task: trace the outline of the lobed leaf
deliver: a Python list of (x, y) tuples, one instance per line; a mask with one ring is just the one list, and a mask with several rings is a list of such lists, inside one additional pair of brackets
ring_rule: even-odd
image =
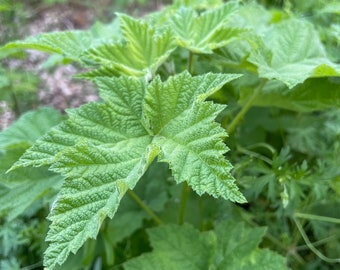
[[(328, 108), (340, 108), (340, 80), (336, 77), (330, 77), (328, 78), (312, 78), (308, 79), (302, 84), (296, 86), (290, 90), (283, 83), (276, 81), (268, 82), (262, 92), (254, 101), (254, 106), (264, 106), (262, 107), (274, 106), (294, 111), (307, 112), (327, 109)], [(252, 94), (252, 89), (242, 89), (239, 103), (245, 103)]]
[(232, 41), (239, 34), (245, 30), (230, 27), (227, 23), (233, 13), (237, 10), (237, 6), (236, 2), (230, 2), (218, 8), (204, 12), (199, 15), (194, 10), (187, 8), (182, 8), (171, 18), (170, 23), (171, 27), (175, 32), (177, 41), (179, 45), (195, 53), (212, 53), (212, 50), (224, 46)]
[(245, 202), (243, 195), (239, 192), (234, 179), (229, 172), (232, 167), (223, 155), (228, 150), (222, 139), (227, 134), (214, 120), (224, 106), (205, 101), (207, 97), (228, 82), (240, 76), (236, 74), (209, 74), (193, 77), (187, 71), (163, 82), (157, 77), (149, 84), (143, 79), (127, 77), (111, 78), (104, 77), (96, 79), (103, 102), (91, 103), (82, 106), (78, 109), (68, 111), (69, 118), (54, 128), (39, 140), (22, 156), (12, 169), (28, 166), (36, 166), (49, 165), (51, 170), (61, 174), (66, 178), (49, 218), (52, 222), (47, 239), (50, 243), (45, 256), (45, 265), (51, 268), (65, 261), (70, 252), (75, 253), (87, 239), (96, 237), (103, 219), (114, 215), (122, 197), (128, 189), (133, 189), (155, 157), (159, 155), (159, 160), (169, 163), (176, 182), (187, 181), (198, 194), (205, 193), (239, 202)]
[(180, 269), (195, 270), (216, 269), (220, 270), (225, 269), (273, 269), (272, 266), (276, 269), (287, 269), (284, 258), (274, 252), (262, 249), (258, 249), (258, 245), (265, 232), (265, 228), (256, 228), (254, 229), (246, 228), (243, 223), (233, 223), (228, 220), (218, 224), (215, 231), (199, 232), (191, 226), (186, 224), (182, 226), (174, 225), (168, 225), (161, 227), (150, 229), (148, 232), (153, 250), (151, 253), (145, 254), (126, 262), (124, 265), (126, 270), (142, 270), (150, 269), (171, 270)]
[[(141, 123), (141, 113), (133, 110), (141, 110), (142, 97), (144, 92), (145, 83), (141, 80), (130, 78), (122, 77), (116, 80), (100, 79), (96, 80), (101, 88), (101, 94), (104, 99), (109, 99), (110, 102), (104, 103), (89, 103), (76, 110), (68, 110), (70, 118), (51, 130), (26, 152), (13, 167), (13, 169), (26, 166), (35, 166), (50, 165), (53, 163), (55, 155), (67, 147), (75, 145), (79, 141), (87, 141), (95, 145), (102, 144), (108, 144), (110, 145), (136, 137), (142, 136), (147, 134)], [(134, 91), (126, 91), (131, 87)], [(131, 104), (130, 99), (136, 101)]]
[(110, 149), (92, 146), (80, 143), (73, 147), (66, 150), (60, 158), (52, 167), (53, 170), (62, 174), (67, 177), (61, 191), (48, 218), (52, 221), (46, 240), (51, 242), (45, 254), (44, 261), (45, 265), (52, 268), (57, 264), (62, 264), (66, 259), (70, 252), (75, 253), (85, 242), (89, 238), (96, 238), (101, 224), (106, 217), (112, 218), (117, 210), (120, 201), (128, 188), (132, 189), (143, 174), (155, 156), (155, 152), (149, 150), (144, 157), (145, 149), (149, 141), (144, 142), (146, 146), (137, 140), (134, 145), (118, 145)]
[(42, 108), (35, 111), (25, 113), (15, 122), (11, 126), (0, 133), (0, 148), (5, 148), (13, 144), (24, 143), (32, 144), (40, 137), (51, 128), (61, 122), (62, 118), (59, 112), (51, 108)]
[(88, 50), (84, 55), (88, 58), (99, 64), (102, 70), (114, 72), (121, 74), (136, 76), (146, 76), (149, 80), (154, 76), (157, 69), (167, 58), (176, 47), (176, 45), (171, 31), (167, 28), (161, 28), (159, 31), (146, 21), (134, 19), (126, 15), (119, 14), (123, 39), (121, 43), (105, 44)]
[(290, 90), (297, 85), (312, 77), (317, 77), (340, 76), (340, 67), (329, 60), (317, 33), (314, 29), (312, 24), (302, 20), (291, 19), (280, 23), (269, 29), (264, 35), (263, 44), (257, 44), (257, 48), (254, 48), (248, 60), (258, 67), (258, 72), (260, 77), (270, 79), (274, 79), (284, 82)]
[(200, 10), (215, 7), (221, 6), (223, 3), (223, 1), (221, 0), (173, 0), (174, 4), (172, 4), (176, 7), (180, 7), (182, 6), (191, 7)]
[(30, 168), (21, 168), (7, 175), (6, 172), (11, 166), (21, 156), (24, 151), (53, 126), (59, 123), (62, 119), (59, 112), (51, 108), (41, 108), (36, 111), (24, 113), (15, 123), (0, 133), (0, 147), (2, 151), (0, 154), (0, 183), (1, 188), (0, 205), (0, 212), (2, 212), (8, 221), (10, 221), (22, 214), (35, 202), (47, 194), (54, 194), (61, 184), (64, 179), (60, 176), (47, 171), (45, 167), (37, 170)]
[(68, 58), (75, 61), (81, 61), (81, 57), (82, 53), (92, 46), (97, 45), (104, 41), (111, 40), (117, 36), (119, 36), (117, 24), (114, 23), (104, 26), (98, 23), (88, 30), (74, 30), (40, 34), (36, 36), (26, 38), (28, 39), (11, 42), (0, 48), (0, 51), (6, 51), (14, 49), (31, 49), (51, 53), (55, 53), (63, 55)]
[(213, 121), (216, 117), (225, 107), (210, 103), (200, 104), (195, 103), (191, 108), (169, 122), (155, 138), (154, 142), (161, 148), (160, 161), (164, 161), (169, 163), (175, 180), (179, 183), (185, 181), (201, 196), (205, 192), (215, 197), (221, 197), (242, 203), (246, 201), (235, 184), (235, 180), (230, 173), (232, 167), (222, 155), (228, 150), (221, 138), (226, 136), (225, 132), (218, 124)]
[(11, 221), (20, 215), (24, 214), (25, 212), (31, 205), (42, 197), (49, 193), (55, 194), (56, 191), (60, 186), (63, 180), (60, 176), (47, 171), (45, 167), (38, 170), (30, 168), (21, 168), (10, 174), (5, 174), (6, 170), (17, 160), (25, 149), (26, 148), (16, 145), (16, 147), (6, 151), (5, 153), (0, 154), (0, 213), (5, 216), (7, 221)]
[(145, 114), (148, 115), (149, 123), (156, 134), (172, 119), (178, 116), (191, 106), (196, 100), (202, 101), (219, 89), (226, 83), (241, 76), (237, 74), (216, 74), (208, 73), (204, 75), (193, 77), (186, 71), (174, 77), (170, 77), (164, 84), (157, 78), (151, 83), (145, 96), (144, 109)]

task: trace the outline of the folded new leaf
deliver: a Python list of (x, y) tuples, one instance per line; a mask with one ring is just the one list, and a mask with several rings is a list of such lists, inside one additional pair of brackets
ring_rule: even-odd
[(101, 66), (94, 72), (82, 75), (86, 77), (94, 77), (101, 73), (115, 72), (119, 74), (137, 76), (147, 76), (148, 80), (153, 77), (157, 69), (166, 59), (176, 47), (175, 40), (172, 33), (169, 28), (160, 27), (158, 30), (145, 20), (137, 20), (124, 14), (119, 14), (123, 39), (122, 41), (109, 44), (107, 43), (90, 49), (84, 53), (84, 56), (92, 60)]
[(236, 38), (240, 34), (246, 30), (232, 27), (228, 22), (233, 14), (237, 9), (237, 2), (231, 2), (221, 6), (221, 7), (204, 12), (199, 15), (196, 11), (190, 8), (182, 8), (171, 18), (170, 22), (171, 28), (175, 31), (175, 36), (179, 45), (195, 53), (212, 53), (212, 50), (226, 45)]
[(192, 77), (187, 71), (162, 82), (158, 76), (149, 84), (143, 79), (127, 77), (113, 78), (97, 78), (97, 82), (103, 102), (90, 103), (68, 112), (70, 118), (54, 128), (30, 148), (13, 167), (50, 165), (51, 170), (62, 174), (66, 179), (49, 217), (52, 222), (47, 239), (50, 243), (45, 256), (45, 265), (50, 268), (63, 263), (71, 251), (75, 253), (89, 237), (95, 238), (102, 222), (105, 217), (113, 217), (123, 196), (128, 189), (133, 189), (155, 157), (159, 155), (159, 160), (169, 163), (176, 183), (186, 181), (199, 194), (207, 193), (215, 197), (220, 197), (242, 203), (245, 199), (238, 189), (230, 172), (231, 166), (223, 154), (228, 150), (222, 140), (227, 134), (213, 119), (225, 107), (205, 100), (205, 98), (220, 88), (226, 83), (240, 76), (236, 74), (208, 74)]

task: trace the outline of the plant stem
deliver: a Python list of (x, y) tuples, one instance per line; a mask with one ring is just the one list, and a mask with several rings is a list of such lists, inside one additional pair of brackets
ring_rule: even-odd
[(152, 210), (152, 209), (147, 206), (139, 197), (136, 193), (131, 190), (128, 190), (128, 194), (136, 201), (138, 205), (150, 215), (155, 221), (158, 225), (164, 224), (163, 223), (163, 222)]
[(293, 218), (293, 219), (302, 237), (306, 244), (312, 252), (320, 258), (320, 259), (325, 261), (329, 263), (338, 263), (340, 262), (340, 258), (329, 258), (325, 256), (316, 248), (314, 246), (310, 241), (303, 228), (299, 221), (294, 217)]
[(10, 86), (11, 90), (11, 97), (13, 102), (14, 110), (16, 117), (19, 117), (21, 114), (21, 112), (18, 100), (16, 94), (14, 93), (12, 85)]
[(243, 146), (238, 145), (237, 148), (238, 151), (242, 153), (251, 156), (249, 157), (254, 157), (263, 161), (269, 164), (270, 165), (272, 165), (272, 160), (271, 160), (265, 156), (262, 155), (256, 152), (254, 152), (242, 147)]
[(301, 213), (295, 213), (294, 215), (295, 217), (307, 219), (320, 221), (334, 223), (340, 224), (340, 219), (329, 217), (316, 215)]
[(184, 218), (185, 214), (186, 206), (187, 201), (190, 190), (190, 188), (187, 183), (188, 182), (183, 182), (181, 198), (180, 204), (179, 217), (178, 222), (180, 225), (184, 223)]
[[(265, 235), (263, 236), (273, 243), (278, 247), (284, 251), (286, 252), (288, 251), (286, 246), (279, 240), (273, 235), (267, 231)], [(299, 263), (303, 265), (305, 263), (303, 258), (297, 253), (295, 252), (293, 252), (289, 254), (292, 255), (297, 261)], [(258, 227), (259, 225), (255, 222), (251, 220), (246, 220), (250, 225)]]
[(241, 110), (236, 116), (227, 128), (227, 133), (230, 134), (234, 131), (237, 126), (242, 120), (244, 116), (252, 106), (256, 98), (261, 92), (265, 85), (267, 81), (267, 79), (262, 79), (261, 83), (258, 86), (254, 91), (252, 95), (246, 103)]
[(21, 268), (19, 269), (24, 270), (31, 270), (36, 269), (42, 266), (43, 264), (43, 262), (41, 261), (39, 262), (38, 262), (34, 264)]
[(192, 74), (193, 62), (193, 54), (190, 50), (189, 53), (188, 59), (187, 68), (190, 74)]
[[(336, 236), (334, 235), (329, 237), (328, 237), (312, 243), (314, 247), (320, 245), (322, 245), (332, 240), (336, 240)], [(308, 249), (310, 248), (306, 245), (301, 245), (303, 246), (298, 246), (295, 248), (298, 252), (298, 250), (303, 250)]]

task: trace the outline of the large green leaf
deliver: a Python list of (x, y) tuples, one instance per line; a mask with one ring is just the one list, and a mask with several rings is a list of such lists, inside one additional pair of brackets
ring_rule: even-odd
[[(328, 78), (314, 78), (308, 79), (302, 84), (300, 84), (289, 90), (286, 85), (278, 81), (272, 81), (267, 83), (261, 94), (256, 97), (253, 104), (256, 106), (262, 106), (266, 107), (270, 106), (274, 106), (286, 109), (304, 112), (322, 110), (333, 107), (340, 108), (340, 79), (336, 77), (330, 77)], [(245, 88), (241, 90), (240, 103), (244, 103), (249, 99), (253, 92), (253, 90), (249, 88)]]
[(51, 128), (61, 122), (62, 118), (61, 114), (57, 111), (51, 108), (42, 108), (35, 111), (25, 113), (15, 122), (11, 126), (0, 133), (0, 148), (6, 148), (12, 144), (25, 143), (32, 144), (40, 137)]
[(226, 135), (224, 131), (218, 124), (212, 121), (220, 111), (224, 109), (224, 106), (217, 106), (211, 103), (200, 104), (195, 103), (191, 108), (169, 122), (155, 138), (154, 140), (161, 148), (160, 160), (169, 163), (175, 179), (179, 183), (185, 181), (200, 195), (206, 192), (215, 197), (222, 197), (233, 201), (244, 202), (246, 200), (240, 198), (240, 194), (230, 173), (232, 167), (222, 155), (228, 150), (220, 138)]
[(317, 33), (309, 22), (303, 20), (291, 19), (282, 22), (270, 28), (263, 35), (263, 43), (258, 40), (248, 60), (258, 67), (258, 72), (260, 77), (270, 79), (275, 79), (281, 81), (287, 85), (290, 89), (309, 78), (314, 77), (340, 76), (340, 67), (329, 60)]
[(29, 112), (21, 116), (18, 120), (5, 130), (0, 133), (0, 148), (2, 151), (0, 154), (0, 184), (1, 182), (0, 210), (6, 217), (7, 220), (11, 220), (24, 213), (26, 209), (43, 196), (49, 193), (53, 195), (60, 186), (63, 178), (58, 175), (48, 172), (46, 168), (41, 168), (37, 170), (30, 168), (21, 168), (9, 174), (5, 173), (12, 165), (21, 156), (24, 151), (53, 126), (59, 123), (62, 119), (60, 113), (53, 109), (49, 108), (42, 108), (36, 111)]
[(162, 27), (158, 30), (146, 21), (133, 19), (133, 18), (126, 15), (120, 14), (119, 17), (122, 31), (123, 41), (110, 44), (107, 43), (89, 50), (85, 53), (85, 57), (90, 59), (101, 66), (102, 69), (110, 70), (119, 74), (123, 74), (137, 76), (145, 76), (149, 79), (153, 77), (157, 69), (166, 59), (176, 47), (175, 41), (171, 29)]
[(6, 174), (6, 172), (25, 150), (28, 144), (27, 142), (25, 143), (17, 144), (6, 151), (0, 154), (0, 215), (6, 217), (6, 221), (10, 221), (22, 214), (35, 202), (44, 196), (48, 195), (55, 195), (56, 191), (60, 188), (63, 178), (58, 175), (48, 172), (46, 168), (39, 168), (38, 170), (31, 168), (21, 168), (15, 171), (10, 174)]
[(216, 269), (220, 270), (241, 269), (288, 269), (285, 265), (285, 259), (272, 251), (261, 249), (257, 247), (265, 232), (265, 228), (258, 228), (252, 229), (244, 227), (244, 224), (234, 223), (228, 220), (218, 224), (215, 231), (200, 232), (189, 225), (177, 226), (179, 225), (168, 225), (161, 227), (150, 229), (149, 234), (153, 252), (138, 257), (129, 261), (124, 265), (126, 270), (145, 270), (149, 269), (170, 270), (182, 269), (191, 270), (197, 270)]
[(88, 30), (76, 30), (46, 33), (40, 34), (36, 36), (26, 38), (28, 39), (11, 42), (0, 48), (1, 51), (5, 51), (15, 49), (30, 49), (42, 51), (44, 52), (61, 54), (70, 59), (80, 62), (82, 53), (90, 47), (105, 42), (112, 41), (113, 38), (119, 37), (118, 28), (117, 23), (112, 23), (106, 26), (98, 23)]
[(188, 8), (181, 8), (171, 19), (170, 24), (176, 35), (176, 38), (179, 45), (195, 53), (212, 53), (212, 50), (226, 45), (239, 35), (238, 34), (243, 32), (244, 30), (232, 27), (231, 24), (227, 24), (228, 20), (230, 21), (232, 14), (237, 10), (237, 6), (236, 2), (230, 2), (218, 8), (201, 13), (200, 15), (192, 9)]
[(128, 188), (132, 189), (143, 174), (148, 166), (154, 158), (154, 152), (148, 151), (145, 157), (143, 155), (145, 142), (141, 142), (136, 139), (135, 144), (118, 145), (112, 148), (96, 147), (89, 146), (88, 144), (79, 144), (65, 151), (60, 159), (54, 164), (53, 169), (67, 176), (66, 180), (51, 212), (49, 218), (52, 222), (46, 240), (51, 242), (45, 254), (44, 263), (47, 266), (53, 268), (57, 263), (62, 264), (71, 251), (75, 253), (84, 243), (87, 238), (96, 238), (101, 224), (106, 217), (113, 217), (118, 207), (120, 201)]
[(54, 128), (32, 146), (13, 167), (13, 169), (25, 166), (36, 166), (49, 165), (52, 170), (63, 175), (66, 179), (49, 218), (53, 221), (47, 239), (51, 242), (45, 257), (45, 265), (52, 268), (57, 264), (62, 264), (70, 252), (75, 253), (89, 237), (94, 238), (97, 234), (104, 217), (113, 217), (123, 196), (128, 189), (133, 189), (154, 158), (160, 153), (160, 160), (169, 163), (176, 181), (180, 182), (187, 181), (192, 188), (200, 194), (205, 192), (214, 196), (241, 202), (246, 201), (235, 184), (230, 172), (231, 166), (223, 155), (228, 150), (221, 139), (227, 135), (214, 119), (224, 106), (206, 102), (205, 98), (228, 82), (240, 76), (233, 74), (210, 74), (192, 77), (187, 71), (163, 82), (157, 77), (148, 85), (145, 80), (128, 77), (112, 78), (100, 78), (96, 80), (104, 102), (86, 104), (78, 109), (68, 111), (70, 118)]

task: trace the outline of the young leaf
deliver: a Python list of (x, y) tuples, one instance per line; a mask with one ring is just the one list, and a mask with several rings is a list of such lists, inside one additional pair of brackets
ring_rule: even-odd
[(17, 41), (6, 44), (2, 49), (3, 50), (14, 48), (27, 49), (39, 50), (44, 52), (62, 54), (71, 59), (76, 61), (80, 61), (79, 54), (90, 46), (90, 36), (88, 32), (75, 30), (71, 31), (60, 32), (41, 34), (37, 36), (30, 37), (25, 40), (21, 41)]
[(304, 82), (307, 78), (316, 77), (340, 76), (340, 67), (332, 62), (328, 59), (324, 48), (319, 38), (317, 33), (309, 22), (301, 20), (292, 19), (280, 23), (269, 29), (265, 35), (263, 42), (259, 41), (262, 44), (257, 44), (257, 48), (253, 50), (248, 60), (258, 67), (258, 72), (260, 77), (279, 80), (284, 83), (291, 89), (298, 84)]
[(224, 106), (202, 101), (224, 84), (240, 75), (214, 74), (208, 74), (192, 78), (187, 71), (175, 77), (162, 84), (158, 78), (151, 83), (145, 98), (145, 115), (147, 116), (152, 129), (156, 135), (153, 142), (161, 148), (160, 160), (169, 163), (175, 179), (179, 183), (185, 181), (199, 194), (207, 193), (216, 197), (222, 197), (233, 201), (244, 202), (245, 200), (234, 183), (234, 179), (229, 172), (232, 167), (222, 155), (228, 150), (220, 138), (226, 136), (225, 132), (218, 124), (213, 121)]
[(233, 40), (240, 33), (244, 31), (241, 29), (233, 28), (227, 25), (227, 22), (232, 14), (237, 8), (236, 2), (230, 2), (225, 4), (219, 8), (207, 11), (199, 15), (194, 10), (187, 8), (181, 8), (170, 21), (171, 28), (174, 30), (179, 45), (195, 53), (212, 53), (212, 50), (224, 46)]
[(228, 149), (220, 138), (226, 135), (224, 131), (218, 124), (212, 121), (224, 107), (215, 105), (211, 103), (200, 104), (195, 103), (190, 110), (186, 111), (168, 123), (155, 138), (154, 141), (161, 149), (160, 160), (169, 163), (175, 179), (179, 183), (185, 181), (200, 195), (206, 192), (215, 197), (222, 197), (232, 201), (245, 202), (234, 182), (235, 181), (230, 173), (232, 167), (223, 155)]
[(180, 7), (184, 6), (194, 8), (199, 10), (211, 8), (220, 6), (224, 3), (223, 2), (222, 0), (173, 0), (174, 4), (172, 4), (176, 7)]
[[(77, 30), (47, 33), (40, 34), (36, 36), (30, 37), (22, 41), (17, 41), (11, 42), (0, 48), (0, 51), (6, 51), (10, 49), (31, 49), (51, 53), (63, 54), (66, 57), (75, 61), (81, 61), (81, 57), (82, 53), (92, 46), (97, 45), (104, 41), (111, 40), (118, 35), (119, 37), (117, 24), (113, 23), (109, 25), (103, 26), (97, 23), (92, 29), (86, 30)], [(111, 33), (108, 37), (107, 33)]]
[(177, 182), (187, 181), (200, 195), (205, 192), (214, 196), (241, 202), (246, 201), (234, 183), (234, 179), (229, 173), (231, 166), (223, 155), (228, 150), (221, 139), (227, 134), (214, 120), (217, 115), (225, 106), (203, 101), (208, 96), (228, 82), (240, 76), (235, 74), (208, 74), (192, 78), (187, 71), (162, 82), (158, 76), (148, 85), (145, 80), (128, 77), (96, 79), (104, 103), (90, 103), (69, 112), (70, 118), (54, 128), (25, 153), (13, 167), (50, 165), (50, 169), (67, 177), (49, 218), (53, 221), (47, 239), (51, 242), (45, 257), (45, 265), (52, 268), (57, 264), (62, 264), (70, 252), (75, 253), (89, 237), (95, 238), (103, 220), (106, 216), (113, 218), (122, 197), (128, 189), (133, 189), (154, 158), (160, 154), (160, 160), (168, 162)]
[(175, 41), (172, 33), (169, 28), (161, 28), (157, 30), (146, 21), (134, 19), (126, 15), (119, 14), (122, 34), (124, 39), (121, 43), (106, 44), (93, 48), (85, 52), (85, 57), (90, 59), (101, 66), (102, 69), (111, 70), (120, 74), (138, 76), (142, 76), (146, 75), (149, 80), (156, 74), (154, 73), (176, 47)]
[(148, 232), (153, 249), (152, 253), (145, 254), (129, 261), (124, 265), (126, 270), (145, 270), (149, 269), (170, 270), (180, 269), (195, 270), (216, 269), (220, 270), (253, 269), (282, 269), (287, 269), (284, 258), (274, 252), (257, 248), (258, 245), (265, 232), (265, 228), (257, 228), (253, 229), (247, 228), (242, 224), (234, 223), (228, 220), (217, 225), (216, 231), (200, 232), (189, 225), (177, 226), (179, 225), (168, 225), (161, 227), (150, 229)]

